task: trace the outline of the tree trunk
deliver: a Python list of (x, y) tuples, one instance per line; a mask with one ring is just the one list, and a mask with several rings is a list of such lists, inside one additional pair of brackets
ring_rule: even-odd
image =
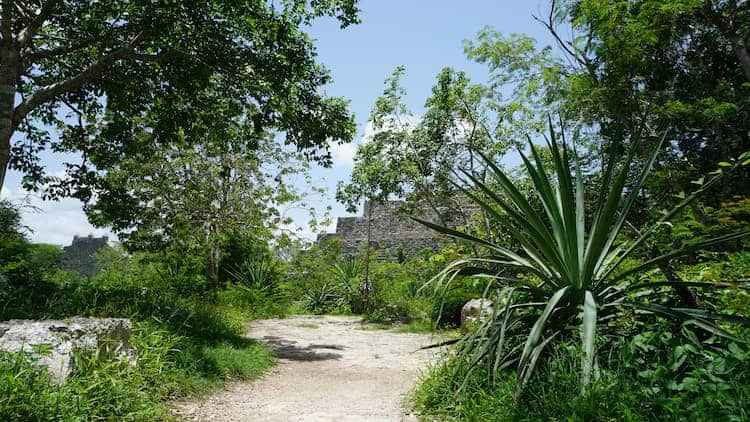
[(736, 14), (738, 6), (736, 1), (731, 1), (728, 6), (730, 13), (729, 17), (725, 16), (721, 11), (717, 11), (713, 9), (714, 2), (710, 0), (704, 1), (704, 10), (708, 16), (714, 23), (722, 33), (730, 42), (742, 70), (747, 79), (750, 81), (750, 55), (746, 40), (739, 32), (735, 20), (736, 16), (731, 16), (732, 13)]
[[(667, 261), (661, 263), (657, 266), (660, 271), (669, 282), (676, 283), (672, 287), (680, 298), (683, 303), (686, 307), (698, 309), (704, 309), (702, 302), (694, 290), (687, 286), (681, 284), (685, 282), (683, 281), (676, 272), (671, 264)], [(662, 255), (662, 253), (657, 246), (656, 246), (647, 242), (645, 244), (649, 257), (653, 259), (654, 258)]]
[[(675, 283), (672, 287), (680, 298), (684, 305), (690, 308), (701, 309), (705, 309), (699, 297), (694, 290), (687, 286), (682, 284), (684, 282), (678, 275), (669, 260), (661, 263), (657, 266), (666, 279), (670, 282)], [(646, 249), (647, 256), (651, 259), (661, 256), (662, 252), (657, 246), (645, 240), (644, 245)], [(636, 227), (629, 222), (626, 222), (631, 229), (640, 237), (641, 233)]]
[(362, 313), (369, 311), (371, 306), (370, 300), (372, 295), (375, 293), (370, 278), (370, 262), (371, 240), (371, 218), (373, 203), (371, 199), (367, 212), (367, 232), (366, 239), (365, 262), (365, 278), (360, 286), (359, 297), (359, 302), (356, 306), (355, 312)]
[(674, 283), (679, 283), (673, 287), (675, 291), (685, 305), (690, 308), (699, 309), (704, 309), (702, 302), (694, 290), (689, 287), (678, 284), (684, 282), (677, 274), (669, 263), (660, 263), (658, 267), (667, 280)]
[(19, 61), (18, 54), (12, 44), (12, 40), (2, 40), (0, 43), (0, 190), (4, 184), (5, 178), (10, 160), (10, 141), (17, 125), (14, 120), (14, 109)]
[(750, 55), (747, 48), (746, 41), (740, 36), (735, 36), (732, 40), (735, 53), (746, 77), (750, 82)]
[(219, 241), (208, 242), (206, 249), (206, 276), (207, 280), (206, 284), (208, 291), (215, 291), (219, 286), (219, 270), (221, 254), (221, 245)]

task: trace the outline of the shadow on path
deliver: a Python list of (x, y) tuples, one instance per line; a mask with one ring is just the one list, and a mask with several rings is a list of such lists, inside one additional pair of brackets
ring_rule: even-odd
[(332, 344), (313, 344), (303, 347), (297, 346), (297, 342), (288, 340), (275, 336), (265, 336), (262, 340), (263, 343), (272, 349), (277, 358), (299, 361), (310, 361), (337, 360), (341, 359), (342, 355), (337, 353), (329, 352), (320, 352), (317, 350), (343, 350), (344, 346)]

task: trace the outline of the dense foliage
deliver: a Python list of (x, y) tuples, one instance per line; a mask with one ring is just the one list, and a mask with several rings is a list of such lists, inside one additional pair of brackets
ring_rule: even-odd
[[(358, 22), (357, 0), (183, 1), (4, 0), (0, 9), (0, 188), (8, 168), (22, 172), (24, 186), (54, 198), (72, 195), (83, 200), (91, 223), (115, 230), (125, 245), (100, 251), (98, 272), (90, 277), (59, 269), (57, 246), (30, 243), (17, 205), (0, 200), (0, 318), (126, 317), (135, 322), (133, 341), (139, 352), (137, 367), (80, 353), (76, 372), (57, 387), (26, 353), (0, 353), (0, 420), (157, 420), (174, 418), (163, 403), (231, 380), (258, 377), (273, 361), (269, 350), (243, 337), (249, 319), (299, 313), (359, 314), (376, 328), (399, 326), (403, 332), (456, 328), (465, 301), (484, 296), (494, 303), (490, 315), (470, 325), (463, 336), (439, 345), (453, 345), (413, 393), (416, 406), (427, 417), (464, 420), (748, 420), (750, 404), (750, 257), (747, 236), (750, 232), (750, 2), (738, 0), (553, 0), (538, 20), (557, 45), (540, 47), (532, 37), (485, 28), (464, 44), (467, 58), (487, 66), (490, 79), (477, 83), (459, 69), (442, 68), (419, 118), (406, 107), (402, 65), (389, 78), (368, 119), (374, 133), (358, 147), (350, 180), (339, 184), (336, 197), (352, 212), (364, 201), (405, 200), (407, 212), (429, 207), (438, 221), (419, 221), (456, 240), (439, 251), (426, 250), (417, 255), (373, 249), (370, 214), (363, 249), (355, 256), (343, 256), (337, 240), (308, 244), (286, 235), (282, 204), (309, 208), (291, 179), (310, 181), (311, 164), (331, 165), (330, 143), (351, 141), (355, 127), (345, 99), (328, 97), (322, 88), (331, 80), (305, 30), (318, 17), (334, 18), (344, 27)], [(61, 178), (47, 175), (39, 159), (50, 151), (74, 157)], [(513, 149), (519, 152), (518, 168), (503, 168)]]
[[(132, 341), (138, 352), (138, 366), (131, 368), (126, 362), (100, 361), (93, 356), (80, 356), (76, 371), (60, 387), (49, 383), (49, 375), (32, 364), (32, 356), (3, 353), (0, 357), (1, 390), (0, 418), (4, 420), (85, 420), (89, 419), (156, 420), (173, 418), (163, 403), (168, 399), (202, 392), (228, 379), (257, 378), (273, 361), (270, 351), (243, 337), (249, 319), (265, 316), (276, 316), (285, 312), (284, 303), (256, 285), (245, 285), (239, 278), (211, 302), (205, 301), (205, 279), (199, 255), (191, 258), (178, 254), (159, 256), (144, 254), (129, 256), (116, 249), (103, 249), (98, 256), (100, 271), (90, 278), (59, 269), (56, 260), (59, 248), (28, 243), (19, 232), (14, 232), (12, 248), (4, 240), (0, 269), (4, 279), (0, 286), (0, 320), (19, 318), (65, 318), (73, 316), (114, 317), (130, 318), (135, 324)], [(18, 215), (17, 209), (2, 207), (3, 214)]]
[[(485, 372), (478, 371), (468, 374), (461, 362), (451, 360), (432, 368), (413, 395), (417, 408), (439, 420), (516, 420), (520, 421), (559, 420), (563, 414), (565, 420), (615, 420), (638, 421), (670, 420), (744, 420), (748, 418), (750, 369), (747, 343), (734, 343), (718, 349), (699, 340), (695, 333), (670, 325), (657, 324), (626, 342), (611, 349), (600, 363), (598, 379), (581, 395), (578, 374), (580, 351), (577, 345), (562, 344), (532, 378), (527, 389), (514, 401), (515, 377), (513, 373), (500, 374), (494, 383), (489, 383)], [(461, 389), (455, 389), (455, 370), (466, 381)]]
[[(308, 152), (309, 157), (331, 162), (327, 147), (329, 140), (349, 140), (353, 125), (343, 99), (327, 97), (318, 90), (330, 80), (328, 72), (316, 62), (313, 44), (302, 28), (316, 18), (324, 16), (336, 17), (343, 27), (358, 22), (356, 1), (197, 1), (101, 1), (11, 0), (3, 2), (0, 27), (0, 187), (9, 166), (24, 173), (28, 187), (38, 187), (50, 180), (39, 160), (41, 152), (50, 148), (55, 151), (82, 153), (82, 162), (68, 161), (68, 179), (57, 180), (58, 194), (67, 194), (72, 187), (80, 197), (87, 198), (92, 168), (102, 169), (112, 164), (119, 152), (132, 152), (135, 147), (129, 136), (133, 121), (154, 107), (159, 107), (203, 89), (211, 78), (222, 79), (222, 94), (254, 105), (252, 121), (257, 131), (276, 130), (286, 133), (286, 142)], [(176, 113), (151, 129), (162, 130), (188, 125), (191, 117)], [(59, 128), (59, 138), (52, 136), (52, 128)], [(15, 133), (25, 135), (23, 143)]]
[[(575, 151), (569, 152), (565, 143), (559, 144), (553, 130), (548, 144), (554, 169), (549, 175), (535, 145), (530, 143), (532, 158), (521, 156), (543, 211), (539, 212), (501, 170), (491, 161), (485, 159), (499, 192), (466, 172), (470, 186), (461, 188), (496, 221), (506, 228), (521, 250), (512, 250), (494, 241), (493, 237), (476, 237), (422, 220), (418, 221), (445, 234), (473, 243), (488, 251), (484, 255), (456, 260), (435, 281), (441, 284), (450, 283), (458, 275), (480, 276), (487, 281), (487, 291), (497, 291), (491, 296), (497, 310), (476, 331), (461, 342), (460, 355), (470, 360), (470, 365), (486, 364), (490, 373), (518, 364), (518, 394), (532, 374), (537, 361), (545, 354), (545, 348), (570, 339), (572, 332), (580, 333), (583, 353), (581, 375), (584, 388), (591, 380), (595, 364), (597, 338), (616, 321), (627, 317), (634, 309), (644, 313), (676, 318), (720, 336), (734, 338), (711, 320), (750, 324), (750, 320), (709, 311), (692, 303), (687, 287), (732, 287), (729, 283), (688, 283), (670, 280), (662, 283), (641, 283), (628, 277), (648, 270), (670, 260), (695, 253), (712, 245), (748, 237), (750, 231), (739, 232), (688, 243), (625, 269), (623, 265), (639, 247), (649, 241), (657, 226), (646, 228), (631, 241), (623, 242), (623, 233), (631, 211), (656, 158), (661, 142), (656, 147), (645, 167), (630, 177), (633, 151), (623, 160), (611, 154), (592, 211), (587, 211), (584, 178)], [(702, 193), (720, 180), (722, 170), (658, 220), (656, 224), (668, 222)], [(681, 306), (664, 306), (652, 288), (658, 285), (668, 285), (684, 295)], [(749, 153), (739, 157), (734, 167), (750, 164)]]
[[(465, 243), (462, 257), (433, 280), (440, 290), (473, 276), (484, 283), (496, 307), (492, 316), (458, 343), (455, 356), (436, 368), (417, 395), (422, 410), (465, 419), (546, 419), (569, 415), (574, 419), (607, 419), (702, 418), (713, 414), (732, 419), (745, 419), (746, 390), (739, 386), (746, 378), (744, 330), (726, 322), (746, 324), (748, 267), (742, 264), (748, 244), (747, 186), (750, 162), (748, 136), (750, 65), (747, 43), (750, 7), (747, 2), (686, 0), (654, 1), (571, 0), (550, 2), (548, 12), (534, 18), (547, 29), (557, 45), (540, 48), (532, 38), (521, 34), (503, 34), (487, 26), (464, 45), (468, 58), (488, 66), (491, 78), (484, 84), (470, 82), (462, 72), (448, 68), (440, 72), (422, 117), (414, 117), (402, 101), (406, 93), (400, 82), (404, 67), (397, 68), (374, 107), (369, 121), (376, 133), (358, 149), (351, 182), (340, 186), (338, 198), (346, 203), (364, 196), (382, 200), (397, 196), (411, 204), (461, 212), (459, 190), (482, 207), (481, 215), (463, 219), (458, 229), (448, 229), (444, 216), (426, 224)], [(560, 123), (550, 130), (568, 136), (568, 142), (541, 145), (541, 132), (550, 109)], [(514, 162), (506, 155), (514, 145), (521, 151), (521, 169), (506, 169), (496, 163)], [(519, 135), (531, 137), (528, 148), (518, 144)], [(713, 397), (723, 405), (713, 406), (698, 396)], [(628, 410), (636, 403), (647, 403), (640, 413)], [(582, 361), (576, 368), (568, 366), (575, 358)], [(644, 385), (654, 386), (643, 393), (637, 390)], [(710, 380), (702, 390), (697, 380)], [(517, 402), (507, 399), (515, 389)], [(539, 364), (541, 375), (531, 372)]]

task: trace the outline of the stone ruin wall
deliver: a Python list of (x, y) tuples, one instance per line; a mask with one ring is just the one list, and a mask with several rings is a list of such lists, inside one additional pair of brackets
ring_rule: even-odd
[(93, 234), (88, 236), (75, 236), (71, 245), (64, 247), (58, 257), (58, 262), (61, 268), (67, 270), (75, 271), (83, 275), (90, 276), (95, 274), (98, 270), (98, 265), (94, 258), (95, 253), (102, 249), (109, 246), (107, 237), (93, 237)]
[[(423, 250), (427, 248), (438, 251), (450, 241), (448, 238), (418, 223), (398, 211), (404, 205), (404, 201), (388, 201), (384, 203), (377, 203), (372, 207), (371, 222), (371, 245), (379, 254), (382, 260), (394, 259), (400, 249), (408, 256), (416, 256)], [(343, 255), (357, 256), (364, 246), (367, 238), (367, 216), (372, 202), (366, 201), (362, 216), (352, 217), (338, 217), (336, 227), (336, 232), (320, 235), (318, 241), (339, 238)], [(439, 218), (433, 210), (426, 206), (420, 206), (413, 214), (418, 217), (431, 222), (439, 223)], [(452, 221), (449, 225), (454, 227), (460, 225), (460, 221)], [(467, 207), (470, 213), (476, 211), (475, 207)]]

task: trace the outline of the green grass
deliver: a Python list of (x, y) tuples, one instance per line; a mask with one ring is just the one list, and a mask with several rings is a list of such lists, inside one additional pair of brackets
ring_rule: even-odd
[(269, 302), (263, 296), (245, 289), (226, 289), (210, 300), (169, 286), (172, 280), (159, 279), (139, 266), (132, 273), (113, 272), (67, 284), (39, 283), (3, 309), (0, 319), (21, 318), (45, 319), (52, 318), (64, 319), (75, 315), (97, 317), (120, 317), (132, 319), (134, 326), (131, 340), (138, 352), (137, 366), (133, 368), (118, 362), (103, 362), (83, 356), (77, 370), (59, 386), (50, 385), (48, 373), (34, 366), (29, 357), (10, 354), (0, 355), (0, 420), (48, 420), (71, 421), (106, 420), (173, 420), (166, 403), (174, 399), (206, 394), (230, 380), (247, 380), (259, 377), (274, 363), (272, 353), (262, 345), (245, 337), (250, 319), (279, 315), (283, 310), (280, 305)]
[(391, 324), (381, 323), (365, 323), (360, 326), (356, 328), (359, 330), (366, 331), (374, 331), (389, 330), (393, 327), (392, 326)]
[[(189, 335), (189, 330), (180, 335), (168, 324), (153, 322), (137, 322), (131, 339), (138, 352), (137, 366), (131, 368), (128, 364), (116, 361), (104, 362), (85, 356), (79, 357), (77, 370), (58, 386), (50, 384), (47, 372), (34, 366), (30, 357), (22, 354), (7, 354), (0, 356), (0, 420), (48, 420), (71, 421), (102, 419), (131, 420), (167, 420), (172, 419), (165, 404), (168, 400), (180, 397), (205, 394), (228, 380), (246, 380), (260, 377), (274, 362), (272, 353), (259, 343), (233, 335), (221, 335), (211, 338)], [(214, 320), (212, 324), (219, 325), (223, 323)]]
[[(640, 401), (639, 386), (629, 380), (610, 375), (591, 385), (586, 394), (582, 397), (575, 367), (564, 376), (560, 373), (543, 383), (539, 383), (525, 391), (519, 399), (518, 404), (514, 403), (516, 377), (514, 372), (502, 373), (493, 385), (489, 383), (484, 373), (476, 371), (466, 380), (464, 371), (454, 375), (454, 362), (449, 362), (432, 368), (423, 379), (420, 385), (412, 394), (415, 409), (429, 420), (488, 421), (635, 421), (649, 420)], [(457, 388), (465, 379), (466, 383), (461, 389)]]
[(516, 371), (499, 372), (493, 383), (481, 369), (467, 373), (468, 365), (454, 357), (430, 368), (412, 394), (412, 402), (416, 411), (428, 420), (482, 421), (588, 421), (733, 420), (742, 421), (749, 420), (750, 396), (750, 347), (735, 344), (727, 350), (694, 347), (679, 336), (664, 335), (656, 330), (610, 350), (607, 356), (601, 356), (598, 376), (582, 394), (580, 378), (580, 352), (577, 346), (568, 344), (555, 349), (515, 402)]
[(32, 357), (22, 354), (0, 354), (0, 420), (37, 420), (78, 421), (102, 419), (109, 420), (174, 420), (165, 404), (167, 400), (178, 397), (205, 393), (231, 379), (251, 379), (262, 375), (273, 363), (272, 353), (254, 341), (232, 339), (213, 343), (175, 334), (157, 323), (137, 323), (132, 338), (133, 345), (138, 349), (138, 360), (135, 368), (124, 362), (104, 361), (82, 354), (77, 357), (78, 365), (75, 371), (59, 385), (52, 384), (47, 371), (34, 366)]
[(427, 320), (419, 319), (411, 321), (407, 324), (398, 326), (394, 330), (394, 332), (399, 333), (431, 333), (436, 331), (436, 329), (431, 321)]

